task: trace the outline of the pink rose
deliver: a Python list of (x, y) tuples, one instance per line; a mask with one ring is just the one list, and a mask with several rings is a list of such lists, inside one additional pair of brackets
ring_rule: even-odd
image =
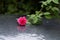
[(17, 19), (18, 24), (24, 26), (22, 25), (26, 25), (27, 21), (26, 17), (24, 16)]

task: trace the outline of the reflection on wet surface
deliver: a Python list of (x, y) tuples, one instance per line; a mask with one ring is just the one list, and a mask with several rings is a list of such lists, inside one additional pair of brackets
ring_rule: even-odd
[(16, 22), (16, 17), (12, 16), (1, 16), (0, 19), (0, 40), (60, 40), (60, 23), (57, 23), (57, 22), (53, 20), (54, 21), (49, 21), (48, 23), (44, 23), (46, 22), (45, 20), (43, 25), (34, 26), (36, 25), (28, 25), (21, 27), (23, 26), (18, 26)]
[(39, 34), (41, 35), (34, 34), (31, 34), (21, 33), (23, 34), (19, 34), (15, 36), (0, 36), (0, 40), (45, 40), (44, 35)]
[(17, 26), (18, 31), (20, 31), (24, 32), (27, 28), (26, 26)]

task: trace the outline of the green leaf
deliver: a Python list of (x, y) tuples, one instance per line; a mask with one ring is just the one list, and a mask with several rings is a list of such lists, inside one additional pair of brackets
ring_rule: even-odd
[(33, 13), (30, 18), (34, 18), (35, 16)]
[(47, 0), (48, 5), (52, 0)]
[(33, 22), (34, 24), (37, 23), (38, 19), (37, 17), (34, 17), (34, 21)]
[(52, 0), (54, 3), (59, 4), (59, 0)]
[(49, 12), (45, 12), (44, 15), (50, 15), (50, 13)]
[(42, 1), (42, 3), (43, 5), (41, 5), (41, 7), (43, 7), (44, 4), (46, 6), (48, 4), (53, 0), (48, 0), (46, 1)]
[(46, 6), (47, 4), (46, 0), (45, 3), (43, 0), (42, 4)]
[(50, 10), (54, 11), (58, 11), (59, 13), (59, 9), (56, 7), (54, 7)]
[(39, 14), (41, 12), (39, 11), (35, 11), (36, 14)]
[(52, 19), (51, 15), (45, 15), (45, 18), (48, 19)]
[(50, 6), (46, 7), (46, 10), (50, 10), (52, 7), (53, 6)]
[(44, 13), (40, 13), (39, 16), (42, 16), (43, 14)]

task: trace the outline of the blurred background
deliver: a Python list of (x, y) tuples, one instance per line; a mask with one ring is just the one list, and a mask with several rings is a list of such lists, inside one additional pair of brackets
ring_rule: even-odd
[[(11, 14), (22, 15), (35, 14), (35, 11), (39, 11), (41, 9), (42, 1), (45, 1), (43, 2), (48, 1), (49, 3), (49, 0), (0, 0), (0, 14)], [(55, 3), (54, 1), (49, 4), (52, 5), (59, 7), (59, 3), (58, 5), (57, 2), (59, 0), (55, 0)], [(43, 8), (43, 12), (46, 12), (46, 10), (47, 9)]]

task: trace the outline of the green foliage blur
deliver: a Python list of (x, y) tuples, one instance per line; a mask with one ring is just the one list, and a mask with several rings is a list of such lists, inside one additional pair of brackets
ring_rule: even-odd
[[(28, 15), (29, 19), (28, 17), (29, 20), (28, 21), (32, 24), (37, 24), (37, 23), (40, 24), (41, 24), (43, 18), (50, 19), (56, 18), (60, 18), (59, 5), (59, 0), (48, 0), (44, 1), (42, 1), (38, 2), (41, 3), (41, 9), (37, 11), (36, 9), (35, 14), (31, 15)], [(38, 22), (39, 22), (40, 23), (38, 23)]]
[(20, 15), (24, 15), (33, 14), (35, 11), (40, 9), (41, 8), (40, 5), (42, 5), (38, 2), (41, 0), (0, 0), (0, 14), (13, 14)]

